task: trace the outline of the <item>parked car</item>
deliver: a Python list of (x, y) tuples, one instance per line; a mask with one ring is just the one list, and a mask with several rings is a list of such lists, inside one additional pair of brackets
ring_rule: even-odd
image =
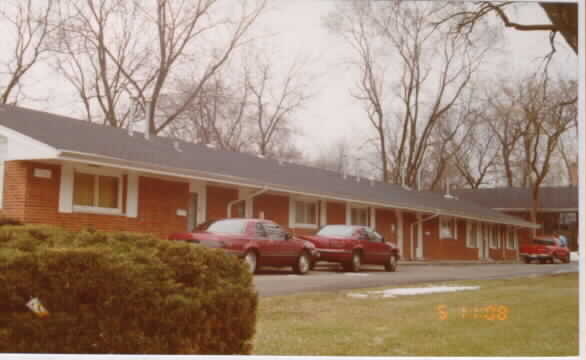
[(363, 264), (383, 265), (387, 271), (396, 271), (398, 261), (400, 256), (398, 248), (389, 243), (378, 233), (372, 229), (366, 226), (340, 225), (325, 225), (316, 235), (310, 236), (302, 236), (302, 238), (312, 242), (316, 247), (320, 254), (319, 261), (324, 261), (341, 263), (346, 271), (358, 272)]
[(200, 225), (192, 232), (174, 233), (168, 239), (184, 241), (212, 248), (219, 248), (244, 260), (252, 273), (256, 272), (260, 266), (270, 266), (279, 267), (292, 266), (295, 272), (299, 274), (306, 274), (310, 269), (310, 265), (320, 255), (312, 243), (292, 236), (273, 221), (261, 219), (251, 219), (232, 218), (209, 221)]
[(520, 248), (520, 255), (526, 264), (538, 259), (539, 263), (553, 263), (557, 259), (564, 263), (570, 263), (570, 252), (568, 248), (560, 246), (559, 240), (554, 237), (543, 236), (541, 237), (536, 237), (530, 245), (525, 245)]

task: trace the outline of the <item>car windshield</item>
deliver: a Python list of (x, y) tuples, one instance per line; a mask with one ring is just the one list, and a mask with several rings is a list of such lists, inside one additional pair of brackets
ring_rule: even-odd
[(316, 234), (320, 236), (333, 237), (351, 237), (355, 229), (354, 227), (341, 225), (332, 225), (330, 226), (326, 226), (320, 230), (320, 231)]
[(536, 239), (534, 240), (534, 244), (540, 245), (553, 246), (555, 245), (555, 241), (554, 240)]
[(247, 221), (240, 219), (228, 219), (216, 221), (210, 224), (205, 231), (212, 233), (231, 234), (242, 234), (245, 232)]

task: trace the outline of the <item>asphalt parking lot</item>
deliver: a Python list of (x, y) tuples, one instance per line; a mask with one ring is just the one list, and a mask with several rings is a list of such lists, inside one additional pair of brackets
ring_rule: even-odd
[(570, 272), (578, 272), (578, 263), (574, 262), (567, 264), (469, 264), (447, 265), (441, 264), (403, 265), (394, 273), (386, 272), (380, 267), (366, 267), (361, 273), (344, 273), (336, 266), (319, 266), (313, 271), (306, 275), (294, 275), (290, 269), (274, 269), (262, 270), (254, 276), (255, 285), (260, 296), (290, 295), (299, 293), (333, 291), (420, 283), (457, 280), (485, 280), (505, 278), (527, 277)]

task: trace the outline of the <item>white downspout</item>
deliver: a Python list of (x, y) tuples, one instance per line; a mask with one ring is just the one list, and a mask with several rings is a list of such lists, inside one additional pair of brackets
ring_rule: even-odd
[[(441, 215), (438, 213), (434, 213), (436, 214), (431, 215), (428, 217), (414, 222), (410, 224), (411, 228), (410, 235), (410, 243), (411, 253), (410, 251), (411, 259), (413, 260), (415, 259), (414, 254), (414, 236), (413, 228), (414, 230), (414, 225), (417, 225), (422, 224), (430, 220), (439, 216)], [(423, 235), (422, 238), (423, 240)]]
[(257, 196), (269, 191), (269, 189), (267, 186), (263, 186), (263, 188), (255, 192), (243, 199), (237, 199), (229, 202), (227, 206), (227, 217), (229, 218), (231, 217), (232, 209), (233, 205), (239, 202), (244, 201), (250, 200)]

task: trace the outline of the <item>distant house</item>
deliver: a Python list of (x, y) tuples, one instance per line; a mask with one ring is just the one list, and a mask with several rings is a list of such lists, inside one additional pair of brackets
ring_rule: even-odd
[[(557, 232), (565, 234), (569, 239), (569, 247), (573, 250), (577, 249), (578, 221), (578, 186), (565, 186), (563, 187), (541, 187), (539, 198), (539, 209), (537, 215), (537, 223), (542, 227), (538, 230), (538, 234), (550, 234)], [(532, 208), (532, 201), (531, 190), (526, 188), (488, 188), (484, 189), (464, 189), (453, 191), (457, 196), (486, 207), (525, 219), (530, 219), (530, 212)]]
[(2, 104), (0, 108), (0, 191), (0, 214), (16, 218), (24, 222), (52, 224), (75, 230), (90, 226), (105, 230), (143, 231), (166, 237), (172, 232), (189, 230), (208, 219), (231, 217), (256, 217), (272, 219), (296, 233), (314, 233), (325, 224), (362, 224), (372, 226), (389, 241), (399, 245), (404, 259), (501, 259), (518, 257), (518, 232), (537, 226), (528, 221), (466, 201), (436, 193), (411, 191), (399, 186), (357, 177), (348, 177), (326, 170), (261, 158), (248, 154), (225, 151), (206, 146), (155, 136), (147, 138), (141, 134), (42, 112)]

